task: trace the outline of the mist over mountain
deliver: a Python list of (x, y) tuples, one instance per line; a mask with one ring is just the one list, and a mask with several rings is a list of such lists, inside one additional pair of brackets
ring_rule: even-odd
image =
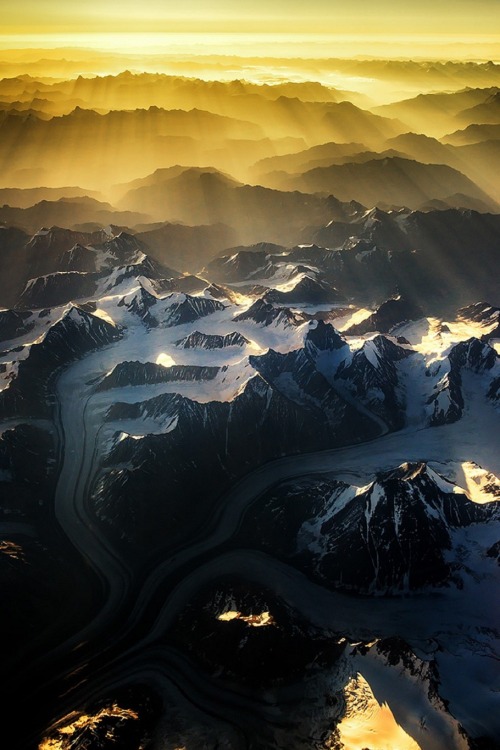
[(422, 207), (428, 200), (445, 200), (457, 193), (481, 201), (486, 208), (493, 211), (496, 204), (466, 177), (450, 167), (436, 164), (421, 164), (415, 161), (398, 157), (388, 157), (381, 159), (374, 159), (361, 164), (353, 163), (310, 169), (299, 175), (268, 175), (265, 182), (279, 188), (310, 193), (324, 193), (336, 195), (340, 200), (347, 201), (354, 200), (366, 205), (404, 206), (415, 209)]
[(267, 53), (249, 38), (237, 48), (208, 47), (210, 32), (185, 49), (180, 36), (136, 53), (136, 31), (110, 51), (86, 47), (0, 50), (0, 588), (5, 606), (1, 627), (5, 691), (3, 736), (8, 750), (161, 750), (215, 748), (266, 750), (498, 750), (500, 735), (497, 679), (499, 558), (500, 252), (499, 118), (500, 65), (485, 59), (391, 59), (389, 53), (342, 58), (331, 40), (299, 41), (266, 34)]
[[(451, 122), (473, 124), (479, 124), (483, 122), (481, 114), (482, 109), (486, 104), (485, 115), (492, 103), (494, 108), (495, 95), (499, 92), (497, 87), (475, 89), (469, 88), (454, 92), (420, 94), (414, 98), (381, 106), (375, 110), (382, 116), (400, 118), (418, 132), (425, 120), (430, 133), (434, 135), (444, 135)], [(477, 106), (478, 115), (474, 120), (474, 113)]]

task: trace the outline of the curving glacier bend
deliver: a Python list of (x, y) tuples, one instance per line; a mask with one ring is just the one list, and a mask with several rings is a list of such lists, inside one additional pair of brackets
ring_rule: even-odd
[[(498, 649), (498, 564), (500, 469), (498, 446), (498, 310), (485, 303), (463, 307), (445, 319), (432, 316), (398, 296), (375, 308), (329, 298), (314, 283), (317, 272), (301, 270), (295, 258), (268, 258), (263, 278), (261, 249), (248, 272), (250, 249), (228, 256), (233, 282), (214, 289), (221, 275), (202, 277), (197, 292), (170, 291), (163, 276), (175, 272), (150, 263), (143, 252), (124, 268), (103, 270), (90, 293), (85, 273), (28, 284), (18, 311), (0, 312), (9, 331), (2, 355), (2, 469), (12, 481), (30, 475), (16, 452), (15, 431), (28, 428), (52, 436), (53, 449), (34, 438), (53, 470), (48, 509), (77, 560), (73, 582), (61, 584), (69, 615), (47, 621), (21, 671), (14, 656), (16, 685), (30, 685), (27, 702), (36, 707), (32, 731), (53, 731), (77, 707), (90, 706), (132, 684), (163, 698), (154, 747), (162, 748), (170, 714), (180, 736), (209, 737), (232, 746), (308, 747), (317, 732), (333, 747), (355, 731), (349, 707), (359, 701), (376, 716), (387, 705), (382, 718), (405, 748), (469, 748), (471, 738), (499, 738), (497, 693), (493, 677)], [(85, 598), (74, 582), (86, 578)], [(318, 267), (325, 253), (317, 247)]]

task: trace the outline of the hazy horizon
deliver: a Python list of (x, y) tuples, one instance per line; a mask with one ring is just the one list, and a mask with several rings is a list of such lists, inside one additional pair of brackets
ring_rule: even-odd
[(15, 56), (22, 51), (35, 52), (47, 51), (51, 57), (56, 52), (88, 52), (119, 53), (123, 55), (217, 55), (245, 57), (326, 58), (389, 59), (407, 60), (412, 59), (444, 61), (500, 61), (500, 34), (465, 35), (433, 33), (375, 33), (265, 32), (257, 33), (249, 31), (225, 32), (211, 30), (206, 32), (120, 31), (108, 32), (22, 33), (0, 34), (0, 50), (2, 55)]
[(153, 0), (145, 0), (139, 5), (131, 0), (121, 0), (119, 11), (111, 0), (90, 0), (84, 5), (69, 4), (56, 0), (21, 0), (3, 9), (0, 49), (72, 47), (107, 50), (126, 49), (132, 53), (153, 53), (158, 51), (182, 54), (196, 54), (202, 49), (223, 54), (246, 53), (280, 56), (356, 57), (363, 56), (440, 59), (500, 60), (500, 6), (497, 0), (478, 0), (473, 4), (465, 0), (422, 0), (418, 4), (410, 0), (400, 0), (396, 6), (389, 0), (352, 0), (348, 4), (337, 0), (310, 0), (306, 7), (297, 0), (242, 0), (237, 4), (224, 0), (215, 0), (208, 5), (204, 0), (186, 0), (182, 4)]

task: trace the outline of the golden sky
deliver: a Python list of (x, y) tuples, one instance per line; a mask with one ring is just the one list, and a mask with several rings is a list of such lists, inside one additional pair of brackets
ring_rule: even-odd
[(282, 32), (354, 34), (397, 34), (402, 33), (475, 36), (490, 35), (500, 29), (500, 0), (307, 0), (181, 0), (115, 0), (87, 0), (83, 3), (76, 3), (65, 0), (19, 0), (2, 4), (1, 34), (63, 33), (152, 31), (195, 32), (199, 31), (240, 32)]

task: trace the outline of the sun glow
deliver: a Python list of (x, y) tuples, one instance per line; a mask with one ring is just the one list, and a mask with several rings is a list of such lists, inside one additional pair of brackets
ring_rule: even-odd
[(157, 364), (167, 368), (172, 366), (175, 365), (175, 361), (169, 354), (163, 353), (161, 353), (157, 356), (156, 363)]

